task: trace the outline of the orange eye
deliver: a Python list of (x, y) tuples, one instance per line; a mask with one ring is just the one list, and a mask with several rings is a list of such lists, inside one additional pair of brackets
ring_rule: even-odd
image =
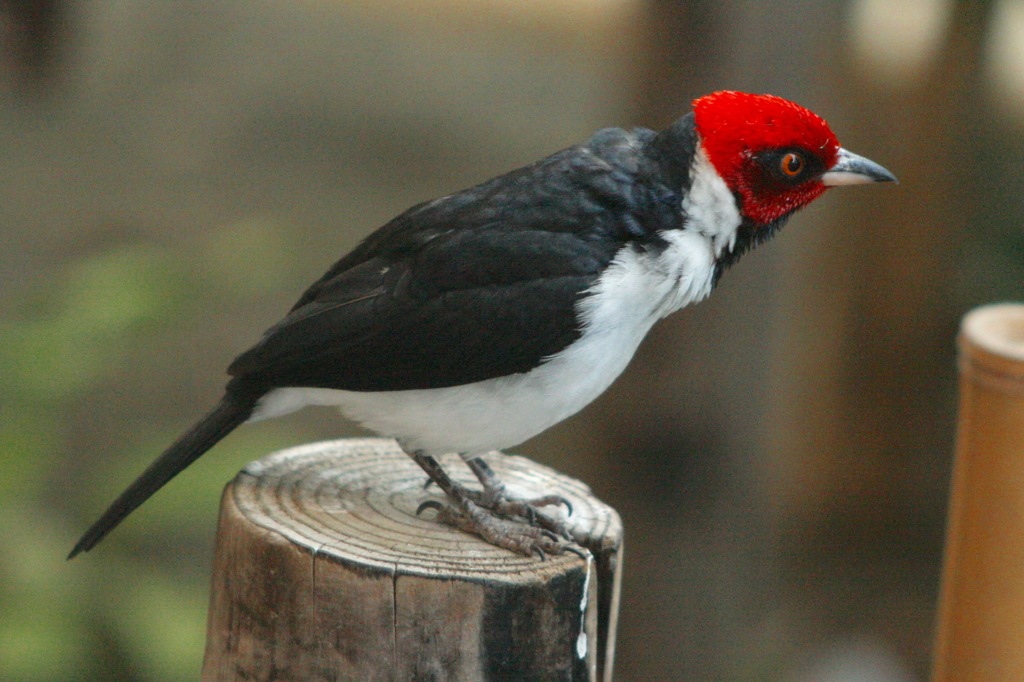
[(804, 159), (799, 153), (791, 152), (783, 156), (780, 163), (780, 168), (783, 174), (788, 177), (795, 177), (804, 169)]

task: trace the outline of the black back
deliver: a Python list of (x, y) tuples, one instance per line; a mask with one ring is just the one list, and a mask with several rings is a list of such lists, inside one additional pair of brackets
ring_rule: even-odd
[(603, 129), (585, 143), (463, 191), (413, 207), (380, 228), (336, 264), (302, 295), (289, 314), (229, 367), (232, 390), (261, 392), (279, 386), (319, 387), (363, 391), (419, 389), (458, 385), (531, 370), (578, 339), (582, 331), (575, 313), (576, 304), (622, 248), (659, 248), (661, 230), (681, 227), (680, 192), (686, 189), (695, 140), (691, 114), (658, 136), (648, 130)]

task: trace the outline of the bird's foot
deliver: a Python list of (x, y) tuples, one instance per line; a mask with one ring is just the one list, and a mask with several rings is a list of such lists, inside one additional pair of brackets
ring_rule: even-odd
[[(534, 554), (543, 560), (549, 555), (557, 555), (570, 552), (586, 558), (586, 551), (576, 546), (568, 532), (562, 533), (543, 527), (540, 513), (535, 514), (536, 523), (527, 518), (519, 519), (478, 502), (487, 496), (487, 492), (473, 491), (457, 485), (449, 496), (451, 502), (446, 504), (435, 500), (424, 501), (417, 510), (417, 514), (429, 508), (437, 510), (437, 520), (442, 523), (479, 536), (489, 543), (529, 556)], [(552, 520), (554, 526), (559, 522)]]
[(523, 498), (510, 495), (503, 484), (498, 483), (479, 490), (463, 489), (463, 494), (478, 506), (489, 511), (498, 516), (510, 519), (521, 519), (531, 526), (547, 531), (567, 540), (573, 539), (569, 526), (564, 520), (542, 510), (543, 507), (564, 506), (569, 517), (572, 513), (572, 504), (561, 495), (548, 495), (529, 498)]
[(422, 503), (417, 510), (417, 515), (429, 507), (438, 511), (438, 521), (479, 536), (491, 544), (527, 555), (537, 555), (543, 558), (548, 554), (559, 554), (570, 552), (585, 556), (587, 552), (574, 544), (577, 540), (565, 522), (537, 508), (563, 504), (571, 515), (572, 508), (568, 500), (556, 494), (532, 498), (511, 497), (486, 463), (480, 458), (469, 459), (467, 463), (481, 482), (484, 490), (472, 490), (451, 480), (433, 457), (423, 451), (411, 451), (410, 455), (442, 490), (448, 498), (448, 504), (433, 500)]
[(564, 506), (567, 513), (566, 518), (573, 515), (573, 505), (561, 495), (553, 494), (529, 498), (518, 497), (509, 494), (505, 486), (482, 457), (467, 459), (467, 464), (484, 487), (481, 493), (471, 492), (474, 502), (503, 516), (524, 518), (532, 525), (549, 531), (569, 540), (583, 540), (575, 537), (569, 524), (564, 520), (541, 511), (542, 507), (557, 506)]

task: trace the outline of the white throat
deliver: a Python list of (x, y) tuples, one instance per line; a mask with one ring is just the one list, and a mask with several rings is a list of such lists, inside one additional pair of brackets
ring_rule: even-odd
[(681, 207), (686, 217), (685, 230), (696, 232), (710, 241), (716, 258), (735, 247), (737, 232), (742, 220), (734, 195), (709, 160), (704, 150), (701, 146), (695, 155), (690, 171), (691, 189), (683, 200)]

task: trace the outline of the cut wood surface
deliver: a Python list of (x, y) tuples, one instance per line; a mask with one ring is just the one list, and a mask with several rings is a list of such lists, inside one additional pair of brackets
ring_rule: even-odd
[[(593, 497), (586, 485), (524, 458), (496, 454), (486, 458), (514, 495), (530, 496), (557, 491), (574, 505), (570, 523), (592, 536), (590, 561), (571, 553), (546, 558), (521, 556), (434, 521), (431, 509), (417, 517), (416, 510), (425, 499), (443, 499), (436, 488), (424, 489), (425, 475), (390, 439), (361, 439), (319, 443), (282, 451), (248, 465), (225, 490), (218, 533), (203, 680), (611, 680), (622, 548), (622, 525), (616, 512)], [(470, 486), (476, 483), (461, 459), (454, 455), (440, 460), (453, 478)]]

